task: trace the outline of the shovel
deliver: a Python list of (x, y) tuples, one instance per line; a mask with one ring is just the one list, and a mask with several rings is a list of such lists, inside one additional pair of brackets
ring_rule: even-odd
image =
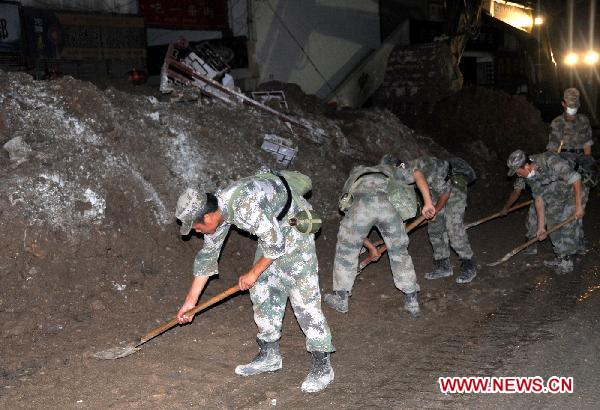
[[(465, 230), (481, 224), (502, 216), (502, 212), (498, 212), (489, 216), (465, 225)], [(421, 216), (414, 221), (406, 227), (406, 232), (408, 233), (415, 228), (419, 226), (425, 218)], [(507, 210), (507, 214), (508, 213), (515, 211), (529, 205), (534, 201), (529, 200), (512, 207)], [(368, 257), (361, 261), (359, 265), (358, 272), (361, 272), (366, 266), (372, 262), (371, 258)], [(383, 241), (378, 241), (373, 244), (378, 247), (379, 252), (383, 254), (388, 248), (384, 245), (380, 247), (378, 246), (383, 244)]]
[[(465, 225), (465, 229), (469, 229), (470, 228), (481, 224), (502, 216), (504, 215), (500, 212), (498, 212), (489, 216)], [(507, 214), (514, 211), (522, 208), (529, 205), (534, 201), (530, 200), (529, 200), (512, 207), (507, 210)]]
[[(417, 227), (422, 224), (425, 219), (425, 216), (419, 216), (418, 218), (408, 225), (407, 225), (405, 230), (407, 234)], [(360, 272), (368, 265), (373, 261), (369, 256), (359, 263), (358, 272)], [(384, 243), (384, 241), (378, 241), (373, 244), (378, 247), (378, 251), (382, 254), (387, 251), (387, 247)]]
[[(489, 266), (495, 266), (500, 264), (506, 261), (515, 255), (531, 245), (539, 241), (536, 237), (530, 240), (515, 248), (500, 259), (494, 262), (486, 264)], [(556, 225), (547, 230), (547, 238), (550, 234), (576, 219), (575, 213), (568, 218)]]
[[(121, 358), (131, 355), (141, 349), (141, 345), (175, 326), (179, 323), (177, 317), (151, 330), (136, 341), (125, 347), (117, 347), (96, 353), (92, 356), (98, 359), (109, 360)], [(240, 290), (238, 285), (236, 285), (213, 297), (207, 301), (189, 310), (184, 314), (187, 316), (194, 315), (199, 312), (236, 293)]]

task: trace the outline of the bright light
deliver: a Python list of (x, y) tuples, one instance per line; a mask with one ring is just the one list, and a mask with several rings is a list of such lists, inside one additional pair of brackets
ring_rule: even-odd
[(530, 33), (534, 24), (533, 11), (530, 7), (526, 7), (522, 5), (502, 0), (494, 0), (490, 12), (493, 17), (521, 30), (528, 32)]
[(529, 16), (522, 14), (524, 15), (514, 15), (505, 21), (508, 24), (520, 29), (530, 28), (532, 26), (533, 22), (532, 18)]
[(564, 63), (567, 65), (572, 66), (577, 64), (579, 60), (579, 58), (577, 54), (572, 52), (568, 54), (567, 54), (565, 58), (564, 59)]
[(537, 26), (544, 24), (544, 20), (543, 17), (539, 16), (534, 18), (534, 24)]
[(597, 64), (600, 59), (600, 55), (596, 52), (592, 50), (587, 52), (584, 58), (584, 63), (588, 65), (593, 65)]

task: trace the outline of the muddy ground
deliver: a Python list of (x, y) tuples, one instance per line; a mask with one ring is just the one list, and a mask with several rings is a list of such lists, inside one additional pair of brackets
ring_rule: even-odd
[[(458, 285), (450, 278), (432, 282), (421, 277), (431, 266), (424, 228), (412, 234), (410, 250), (420, 279), (423, 315), (413, 320), (402, 311), (402, 296), (394, 287), (386, 260), (371, 266), (357, 280), (349, 314), (343, 315), (325, 309), (338, 351), (332, 356), (336, 374), (335, 383), (318, 395), (301, 394), (299, 386), (309, 368), (309, 356), (304, 350), (304, 338), (290, 310), (286, 313), (284, 334), (281, 343), (285, 366), (280, 372), (246, 379), (235, 375), (232, 368), (255, 355), (255, 331), (248, 294), (238, 295), (197, 317), (192, 325), (176, 329), (144, 345), (142, 350), (126, 358), (114, 361), (98, 361), (89, 355), (143, 333), (173, 313), (186, 290), (187, 278), (171, 285), (171, 292), (140, 307), (125, 303), (112, 309), (116, 318), (100, 328), (84, 320), (67, 323), (64, 332), (38, 338), (30, 347), (48, 354), (46, 358), (37, 357), (3, 381), (0, 403), (4, 408), (188, 408), (266, 408), (274, 405), (286, 408), (455, 408), (466, 407), (595, 408), (598, 398), (595, 382), (598, 372), (599, 303), (598, 250), (599, 214), (590, 212), (585, 224), (594, 250), (578, 264), (574, 274), (559, 277), (538, 264), (552, 252), (546, 243), (537, 257), (519, 255), (500, 267), (486, 268), (483, 263), (500, 257), (518, 241), (513, 232), (522, 231), (524, 211), (471, 230), (470, 235), (479, 263), (479, 275), (471, 285)], [(574, 376), (576, 393), (567, 395), (441, 395), (436, 384), (439, 375), (461, 375)], [(249, 239), (233, 234), (224, 250), (222, 275), (211, 282), (205, 298), (233, 284), (252, 258), (251, 249), (239, 256), (234, 249), (242, 250)], [(329, 291), (333, 243), (327, 232), (319, 240), (322, 288)], [(597, 208), (600, 198), (594, 195), (589, 208)], [(483, 212), (470, 211), (469, 219), (479, 217)]]
[[(277, 166), (271, 157), (258, 148), (265, 132), (275, 132), (298, 143), (299, 157), (294, 167), (312, 175), (315, 186), (312, 200), (327, 220), (317, 240), (322, 290), (330, 291), (335, 239), (341, 216), (335, 210), (337, 194), (351, 165), (374, 161), (384, 151), (403, 149), (407, 156), (431, 151), (445, 156), (445, 150), (426, 137), (414, 133), (384, 111), (348, 112), (326, 117), (295, 111), (331, 136), (329, 142), (318, 142), (310, 135), (246, 108), (232, 109), (208, 102), (165, 102), (150, 91), (134, 95), (110, 88), (105, 90), (68, 78), (52, 83), (36, 83), (24, 77), (0, 78), (3, 113), (2, 142), (20, 135), (30, 149), (20, 160), (1, 156), (0, 215), (2, 221), (0, 271), (0, 317), (1, 321), (0, 408), (268, 408), (370, 408), (475, 407), (594, 408), (598, 397), (593, 381), (599, 372), (597, 338), (600, 241), (599, 193), (592, 192), (585, 223), (591, 251), (571, 275), (557, 276), (541, 266), (541, 261), (552, 256), (550, 245), (544, 243), (538, 256), (519, 255), (494, 269), (484, 264), (499, 258), (523, 240), (525, 210), (469, 230), (480, 275), (469, 285), (457, 285), (452, 278), (429, 282), (422, 277), (431, 266), (431, 252), (423, 227), (411, 234), (411, 251), (421, 286), (422, 316), (412, 320), (402, 309), (403, 297), (394, 287), (386, 258), (368, 267), (357, 280), (348, 314), (342, 315), (324, 307), (338, 351), (332, 357), (336, 381), (319, 395), (301, 394), (300, 385), (309, 369), (310, 357), (304, 350), (304, 338), (289, 308), (286, 314), (281, 347), (285, 366), (278, 372), (246, 379), (235, 375), (232, 369), (254, 357), (256, 329), (248, 294), (239, 294), (200, 314), (190, 326), (178, 327), (145, 344), (139, 352), (117, 361), (100, 361), (91, 356), (98, 351), (126, 344), (174, 315), (188, 290), (193, 254), (203, 245), (200, 237), (180, 238), (171, 212), (180, 189), (199, 177), (215, 187), (264, 165)], [(441, 395), (436, 384), (439, 375), (562, 375), (575, 377), (574, 395)], [(512, 187), (501, 160), (478, 159), (480, 178), (472, 188), (466, 220), (475, 220), (497, 210)], [(219, 277), (212, 279), (201, 301), (231, 286), (250, 265), (256, 243), (245, 235), (233, 231), (222, 252)]]

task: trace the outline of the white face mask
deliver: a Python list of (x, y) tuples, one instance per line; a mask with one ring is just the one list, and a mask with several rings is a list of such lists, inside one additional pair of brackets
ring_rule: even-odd
[(575, 108), (567, 107), (566, 110), (567, 115), (571, 115), (571, 116), (576, 114), (578, 110), (578, 108), (574, 107)]
[(529, 179), (533, 178), (536, 174), (535, 170), (531, 169), (533, 170), (528, 171), (530, 172), (528, 173), (526, 178)]

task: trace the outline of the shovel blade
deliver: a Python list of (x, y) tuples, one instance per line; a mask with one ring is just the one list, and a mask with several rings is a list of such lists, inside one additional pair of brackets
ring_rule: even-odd
[(130, 355), (136, 352), (142, 348), (132, 346), (117, 347), (98, 352), (92, 355), (94, 358), (104, 360), (112, 360), (122, 358)]

